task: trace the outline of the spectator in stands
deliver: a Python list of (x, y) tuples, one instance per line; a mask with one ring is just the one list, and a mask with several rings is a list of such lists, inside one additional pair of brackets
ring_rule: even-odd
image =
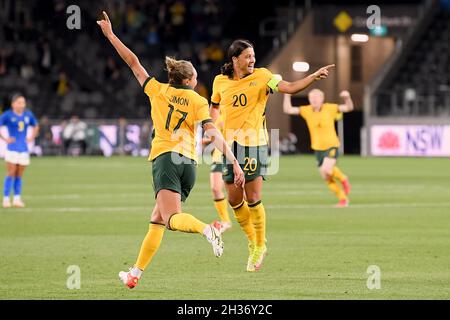
[(150, 25), (149, 30), (147, 36), (147, 43), (150, 45), (158, 45), (159, 43), (159, 39), (158, 28), (154, 24)]
[(117, 153), (120, 155), (125, 155), (126, 153), (125, 147), (126, 141), (127, 125), (127, 121), (124, 117), (120, 117), (118, 120), (117, 142)]
[(34, 70), (32, 65), (29, 61), (21, 66), (20, 73), (22, 78), (26, 80), (29, 80), (33, 78), (34, 74)]
[(141, 155), (146, 156), (148, 156), (151, 145), (151, 138), (152, 140), (151, 133), (151, 127), (150, 123), (146, 122), (145, 121), (142, 125), (140, 135), (140, 145)]
[[(81, 121), (77, 115), (73, 115), (70, 120), (70, 121), (64, 129), (63, 133), (64, 147), (64, 154), (68, 155), (71, 148), (79, 147), (81, 151), (80, 154), (85, 155), (87, 146), (86, 141), (86, 132), (87, 126), (85, 122)], [(76, 154), (76, 152), (73, 153)]]
[(0, 49), (0, 76), (5, 75), (7, 71), (6, 66), (6, 50), (2, 49)]
[(109, 81), (111, 80), (115, 82), (115, 81), (119, 79), (120, 73), (115, 61), (112, 57), (108, 57), (107, 62), (105, 66), (104, 73), (104, 77)]
[(61, 72), (60, 72), (58, 76), (58, 80), (56, 81), (55, 88), (56, 94), (61, 97), (66, 95), (68, 93), (69, 89), (69, 84), (67, 76), (65, 72), (63, 71)]
[(53, 134), (52, 136), (51, 126), (48, 117), (44, 115), (45, 116), (42, 116), (39, 122), (40, 124), (40, 133), (36, 140), (36, 144), (40, 146), (44, 155), (52, 154), (52, 150), (50, 150), (54, 147), (53, 138), (52, 140)]
[(50, 74), (52, 66), (53, 59), (50, 47), (48, 41), (44, 41), (41, 45), (39, 49), (40, 49), (40, 59), (39, 57), (40, 65), (40, 69), (42, 74), (46, 75)]
[(209, 62), (215, 63), (223, 61), (224, 57), (224, 52), (222, 48), (217, 42), (214, 42), (209, 45), (209, 46), (205, 48), (205, 53), (206, 57)]
[(195, 89), (196, 92), (206, 99), (209, 99), (208, 91), (206, 87), (203, 82), (198, 81), (198, 83)]

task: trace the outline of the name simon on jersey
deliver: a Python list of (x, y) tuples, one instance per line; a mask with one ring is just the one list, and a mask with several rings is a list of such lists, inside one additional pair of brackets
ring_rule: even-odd
[(171, 104), (172, 103), (175, 103), (181, 105), (185, 105), (185, 106), (189, 105), (189, 100), (185, 98), (174, 96), (173, 95), (170, 99)]

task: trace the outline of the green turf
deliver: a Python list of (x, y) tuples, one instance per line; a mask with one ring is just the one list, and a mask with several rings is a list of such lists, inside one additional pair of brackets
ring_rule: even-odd
[[(263, 198), (267, 213), (267, 233), (269, 253), (261, 271), (253, 274), (245, 272), (247, 253), (245, 238), (237, 224), (224, 236), (225, 250), (223, 257), (216, 260), (208, 243), (201, 236), (166, 231), (160, 250), (135, 290), (127, 290), (118, 282), (117, 273), (134, 263), (154, 203), (149, 164), (143, 158), (34, 158), (24, 180), (24, 197), (27, 209), (0, 209), (0, 299), (419, 299), (450, 299), (450, 173), (447, 159), (398, 159), (342, 157), (339, 162), (342, 169), (350, 176), (353, 187), (350, 208), (333, 209), (336, 200), (319, 177), (313, 156), (282, 157), (279, 174), (265, 182)], [(216, 218), (209, 190), (207, 165), (199, 166), (197, 184), (183, 209), (208, 222)], [(69, 290), (66, 286), (68, 265), (78, 265), (81, 269), (81, 290)], [(378, 265), (381, 270), (381, 289), (369, 290), (366, 285), (368, 265)]]

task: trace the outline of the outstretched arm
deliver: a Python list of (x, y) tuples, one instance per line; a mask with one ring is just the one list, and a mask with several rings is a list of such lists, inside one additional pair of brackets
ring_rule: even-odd
[(284, 97), (283, 105), (283, 109), (284, 113), (291, 115), (299, 115), (300, 108), (298, 107), (293, 107), (292, 104), (291, 99), (291, 95), (289, 94), (285, 94)]
[(340, 97), (344, 100), (344, 104), (340, 104), (338, 107), (339, 111), (342, 112), (348, 112), (353, 111), (354, 107), (353, 102), (351, 98), (350, 93), (347, 91), (345, 90), (340, 93)]
[(336, 66), (333, 64), (321, 68), (314, 73), (302, 79), (292, 82), (285, 81), (283, 80), (279, 82), (278, 87), (278, 91), (282, 93), (295, 94), (311, 85), (314, 82), (318, 80), (325, 79), (329, 73), (329, 69), (330, 69)]
[(103, 12), (104, 20), (97, 21), (97, 24), (101, 27), (102, 31), (105, 36), (111, 43), (114, 47), (122, 59), (125, 61), (132, 71), (140, 84), (142, 86), (149, 77), (147, 72), (140, 63), (137, 57), (129, 48), (124, 45), (121, 41), (113, 32), (111, 23), (108, 16), (104, 10)]

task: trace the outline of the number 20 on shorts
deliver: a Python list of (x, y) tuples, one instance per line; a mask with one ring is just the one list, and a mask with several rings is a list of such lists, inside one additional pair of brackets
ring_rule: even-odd
[(244, 160), (244, 166), (243, 170), (245, 171), (249, 171), (254, 172), (257, 170), (257, 162), (256, 158), (245, 157)]

